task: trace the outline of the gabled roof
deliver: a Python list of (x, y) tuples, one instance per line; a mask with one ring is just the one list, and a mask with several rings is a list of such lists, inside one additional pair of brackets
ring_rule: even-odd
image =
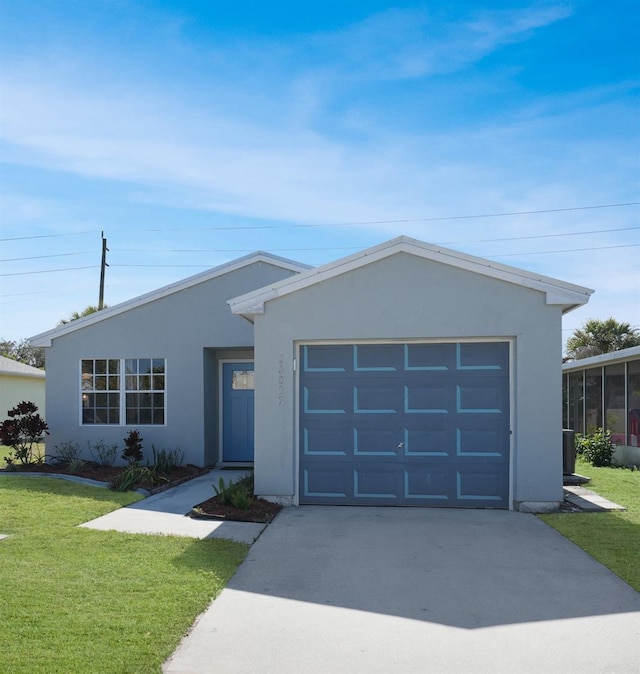
[(176, 293), (258, 262), (262, 262), (299, 273), (311, 268), (307, 265), (261, 251), (256, 252), (242, 257), (168, 285), (79, 319), (73, 320), (65, 324), (30, 338), (31, 345), (49, 347), (53, 339), (107, 319)]
[(563, 305), (563, 314), (587, 303), (593, 290), (530, 272), (420, 241), (406, 236), (401, 236), (358, 253), (310, 270), (267, 287), (242, 295), (229, 301), (232, 312), (246, 317), (264, 313), (264, 303), (286, 295), (399, 253), (406, 253), (437, 262), (546, 293), (546, 304)]
[(46, 375), (44, 370), (33, 367), (3, 356), (0, 356), (0, 375), (6, 375), (22, 377), (44, 379)]

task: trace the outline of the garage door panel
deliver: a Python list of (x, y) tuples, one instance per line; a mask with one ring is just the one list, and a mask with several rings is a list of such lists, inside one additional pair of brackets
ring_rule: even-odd
[(401, 385), (391, 382), (382, 382), (377, 379), (369, 382), (363, 381), (353, 385), (353, 409), (355, 414), (396, 414), (403, 410), (403, 391)]
[(403, 433), (403, 446), (405, 457), (446, 456), (450, 455), (451, 447), (452, 429), (450, 429), (448, 424), (442, 423), (442, 419), (431, 417), (424, 421), (432, 422), (421, 426), (414, 423), (409, 427), (405, 427)]
[(337, 456), (335, 455), (351, 456), (353, 445), (353, 431), (349, 423), (341, 423), (335, 422), (331, 424), (327, 424), (313, 423), (313, 420), (306, 423), (302, 430), (302, 444), (301, 449), (304, 455), (313, 456)]
[(455, 344), (406, 344), (404, 348), (405, 356), (405, 371), (419, 371), (423, 373), (434, 372), (444, 372), (456, 370), (456, 353)]
[(510, 434), (509, 345), (505, 343), (395, 344), (304, 346), (301, 371), (300, 438), (301, 503), (316, 503), (472, 506), (508, 507)]
[(489, 465), (484, 462), (473, 465), (469, 465), (457, 471), (457, 486), (456, 500), (467, 505), (484, 507), (491, 506), (502, 507), (508, 496), (508, 472), (504, 470), (504, 466), (500, 464)]
[(508, 391), (505, 391), (504, 378), (493, 381), (472, 381), (457, 385), (456, 390), (456, 412), (466, 414), (472, 413), (483, 414), (501, 414), (508, 410), (509, 399), (508, 396)]
[(449, 466), (426, 465), (421, 464), (404, 469), (404, 497), (409, 504), (423, 502), (433, 505), (449, 505), (452, 501), (455, 488), (455, 484)]
[(353, 470), (353, 491), (355, 501), (362, 500), (366, 503), (368, 498), (375, 502), (396, 505), (400, 502), (401, 486), (401, 473), (398, 466), (385, 463), (376, 463), (370, 462), (355, 464)]
[(404, 412), (408, 414), (447, 414), (455, 403), (456, 389), (453, 381), (439, 377), (427, 378), (421, 378), (405, 379), (404, 390)]
[(335, 465), (316, 466), (303, 469), (302, 474), (301, 497), (308, 502), (319, 503), (346, 503), (353, 498), (352, 471)]
[(353, 403), (351, 391), (347, 389), (338, 381), (334, 381), (322, 379), (311, 383), (314, 385), (304, 386), (302, 391), (303, 403), (303, 412), (306, 414), (346, 414), (351, 412), (353, 407)]
[(363, 372), (398, 371), (403, 369), (404, 355), (403, 345), (398, 344), (386, 345), (372, 344), (374, 345), (353, 345), (353, 370), (356, 372)]
[(457, 359), (456, 366), (458, 370), (470, 370), (483, 371), (486, 376), (490, 376), (490, 372), (497, 373), (508, 373), (509, 363), (509, 352), (507, 343), (478, 342), (476, 343), (461, 343), (456, 345)]
[(402, 451), (403, 447), (399, 432), (395, 427), (386, 425), (382, 423), (361, 425), (356, 422), (353, 431), (353, 455), (362, 457), (367, 456), (381, 456), (397, 458)]

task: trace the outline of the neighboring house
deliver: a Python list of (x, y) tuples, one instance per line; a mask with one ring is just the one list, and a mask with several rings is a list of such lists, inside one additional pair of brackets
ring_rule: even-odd
[(640, 467), (640, 346), (573, 361), (563, 364), (563, 425), (582, 434), (591, 434), (598, 428), (605, 428), (611, 432), (612, 440), (617, 444), (613, 459), (615, 464)]
[(399, 238), (313, 270), (261, 252), (39, 335), (31, 343), (47, 347), (49, 422), (53, 441), (120, 441), (131, 428), (140, 429), (146, 449), (181, 446), (188, 461), (200, 465), (255, 465), (256, 494), (288, 504), (401, 505), (554, 509), (562, 499), (561, 395), (557, 383), (561, 370), (561, 315), (587, 302), (592, 290), (403, 237)]
[(7, 419), (7, 412), (23, 401), (29, 401), (34, 403), (38, 406), (40, 415), (45, 419), (45, 371), (0, 355), (0, 421)]

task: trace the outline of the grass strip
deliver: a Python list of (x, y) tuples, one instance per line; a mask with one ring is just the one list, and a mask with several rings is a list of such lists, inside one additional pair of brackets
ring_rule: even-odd
[(226, 584), (246, 555), (246, 545), (218, 539), (207, 540), (127, 534), (79, 529), (77, 525), (138, 500), (139, 496), (55, 479), (6, 476), (0, 479), (0, 532), (10, 536), (0, 543), (0, 566), (3, 576), (0, 592), (0, 623), (3, 629), (3, 644), (0, 650), (0, 671), (18, 673), (157, 673), (197, 617)]
[(576, 472), (591, 478), (591, 482), (585, 486), (601, 496), (627, 508), (626, 512), (612, 511), (600, 513), (566, 513), (540, 516), (543, 521), (550, 525), (616, 574), (639, 592), (640, 590), (640, 471), (620, 468), (597, 468), (579, 459), (576, 463)]

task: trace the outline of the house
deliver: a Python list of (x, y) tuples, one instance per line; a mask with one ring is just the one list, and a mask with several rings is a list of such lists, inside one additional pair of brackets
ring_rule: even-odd
[(0, 422), (6, 418), (7, 412), (23, 401), (29, 401), (34, 403), (38, 406), (40, 415), (45, 418), (45, 371), (0, 355)]
[(286, 504), (395, 505), (556, 509), (562, 498), (561, 394), (557, 384), (561, 371), (561, 314), (587, 303), (592, 290), (408, 238), (401, 237), (315, 269), (263, 253), (252, 255), (34, 337), (31, 343), (47, 347), (48, 417), (53, 442), (103, 439), (117, 443), (132, 427), (140, 430), (147, 448), (181, 446), (187, 460), (198, 465), (255, 466), (256, 493)]
[(610, 431), (612, 439), (616, 446), (613, 457), (613, 464), (640, 468), (640, 345), (600, 355), (568, 362), (563, 365), (563, 426), (584, 435), (592, 433), (598, 428), (604, 428)]

